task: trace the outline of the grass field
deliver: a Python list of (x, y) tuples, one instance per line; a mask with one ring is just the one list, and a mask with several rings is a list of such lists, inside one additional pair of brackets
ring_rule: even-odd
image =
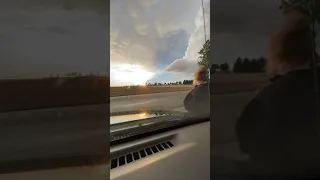
[[(192, 85), (159, 86), (147, 87), (110, 87), (108, 77), (80, 77), (76, 78), (60, 78), (40, 79), (18, 80), (0, 80), (0, 112), (15, 110), (23, 110), (69, 106), (110, 103), (110, 97), (144, 94), (169, 92), (180, 91), (188, 91), (192, 89)], [(250, 91), (260, 89), (267, 84), (266, 76), (255, 76), (254, 78), (250, 79), (248, 74), (242, 77), (238, 75), (235, 77), (228, 75), (219, 75), (219, 77), (212, 77), (217, 79), (216, 81), (212, 81), (210, 89), (212, 95), (217, 94)], [(221, 77), (224, 81), (218, 81)]]
[(213, 83), (211, 84), (210, 93), (212, 95), (228, 93), (235, 93), (240, 92), (253, 91), (261, 89), (267, 85), (267, 82), (248, 82), (244, 83)]
[[(179, 91), (189, 91), (194, 87), (192, 86), (185, 86), (181, 85), (180, 87), (175, 86), (173, 87), (163, 87), (159, 86), (149, 87), (133, 87), (129, 88), (123, 87), (111, 87), (110, 90), (110, 97), (122, 96), (131, 95), (147, 94), (156, 93), (172, 92)], [(211, 83), (210, 86), (210, 94), (215, 95), (215, 94), (232, 93), (248, 91), (254, 91), (262, 88), (268, 83), (264, 82), (237, 82), (239, 83), (233, 82), (235, 83)]]
[[(269, 78), (266, 74), (235, 74), (217, 73), (211, 76), (210, 90), (211, 94), (215, 94), (230, 93), (248, 91), (252, 91), (263, 88), (268, 82)], [(189, 91), (194, 87), (191, 85), (175, 85), (173, 86), (159, 86), (141, 87), (137, 87), (139, 86), (129, 88), (125, 87), (110, 87), (110, 96), (113, 97), (117, 96), (134, 95), (140, 94), (161, 93), (165, 92), (184, 91)]]
[(145, 87), (141, 86), (129, 87), (110, 87), (110, 95), (111, 97), (120, 96), (133, 95), (144, 94), (159, 93), (168, 92), (183, 91), (187, 91), (191, 90), (193, 86), (188, 86), (182, 85), (180, 86), (171, 86), (173, 87), (167, 86), (149, 86)]
[(60, 78), (40, 79), (18, 80), (0, 80), (0, 111), (21, 110), (45, 108), (68, 106), (83, 105), (92, 104), (107, 103), (110, 101), (109, 96), (110, 90), (108, 77), (83, 77), (79, 78)]

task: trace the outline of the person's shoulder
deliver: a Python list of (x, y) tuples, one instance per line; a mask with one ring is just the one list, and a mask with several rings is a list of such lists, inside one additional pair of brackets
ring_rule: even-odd
[(210, 94), (206, 92), (208, 91), (209, 92), (208, 86), (205, 85), (205, 84), (202, 84), (194, 86), (194, 88), (189, 92), (194, 96), (202, 96), (204, 94)]
[(208, 83), (204, 83), (204, 84), (197, 85), (200, 87), (204, 88), (209, 86), (209, 84)]
[(206, 84), (202, 84), (198, 86), (199, 91), (201, 89), (203, 91), (209, 91), (209, 85), (207, 82)]
[(290, 79), (292, 78), (285, 76), (280, 76), (282, 77), (277, 77), (277, 79), (268, 83), (257, 93), (256, 98), (257, 99), (259, 99), (259, 101), (266, 101), (270, 102), (274, 101), (278, 101), (282, 98), (287, 94), (289, 89), (295, 89), (291, 87), (295, 87), (293, 85), (295, 82)]
[(195, 85), (193, 89), (199, 89), (208, 88), (208, 84), (207, 83), (205, 84), (201, 84)]

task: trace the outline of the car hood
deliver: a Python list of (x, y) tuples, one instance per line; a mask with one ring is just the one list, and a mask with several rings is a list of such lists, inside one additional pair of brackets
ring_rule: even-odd
[(129, 122), (138, 122), (142, 120), (149, 119), (156, 119), (162, 117), (171, 117), (175, 116), (179, 117), (183, 117), (185, 113), (183, 112), (176, 111), (160, 110), (138, 110), (134, 111), (130, 111), (118, 112), (110, 113), (110, 125), (113, 126), (111, 125), (121, 124)]
[(177, 111), (144, 110), (132, 111), (123, 112), (111, 113), (110, 120), (110, 143), (117, 141), (142, 134), (151, 132), (176, 126), (181, 125), (185, 123), (191, 123), (196, 121), (199, 122), (202, 120), (198, 118), (194, 118), (186, 113)]

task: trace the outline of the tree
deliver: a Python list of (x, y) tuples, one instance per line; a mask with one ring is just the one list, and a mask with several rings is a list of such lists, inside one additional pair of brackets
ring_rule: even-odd
[[(202, 65), (208, 68), (209, 70), (210, 66), (210, 39), (206, 41), (201, 49), (198, 53), (200, 56), (199, 55), (200, 60), (197, 64), (200, 66)], [(207, 74), (206, 78), (208, 82), (210, 78), (209, 76), (209, 72), (207, 69)]]
[(211, 74), (215, 73), (219, 66), (218, 64), (211, 64), (210, 69), (210, 74)]
[(235, 73), (239, 73), (243, 71), (242, 65), (243, 63), (242, 62), (242, 58), (240, 57), (238, 57), (234, 64), (233, 68), (233, 72)]
[(193, 80), (184, 80), (182, 83), (185, 85), (192, 84), (193, 84)]
[(257, 68), (259, 72), (265, 72), (266, 59), (264, 57), (260, 57), (257, 61)]
[(220, 64), (219, 66), (219, 70), (222, 71), (223, 71), (224, 67), (224, 64)]
[(199, 55), (200, 61), (198, 63), (199, 66), (202, 65), (206, 66), (208, 69), (210, 66), (210, 40), (207, 40), (204, 44), (202, 48), (198, 53), (200, 56)]
[(223, 63), (222, 65), (221, 63), (219, 69), (224, 72), (225, 72), (229, 71), (230, 67), (228, 63)]
[(242, 63), (243, 70), (242, 68), (243, 72), (250, 72), (250, 59), (248, 58), (244, 58), (243, 61), (243, 65)]
[(233, 72), (236, 73), (254, 73), (265, 72), (265, 69), (266, 59), (262, 57), (258, 58), (259, 59), (253, 58), (251, 59), (247, 58), (241, 59), (243, 58), (238, 57), (234, 64), (233, 68)]

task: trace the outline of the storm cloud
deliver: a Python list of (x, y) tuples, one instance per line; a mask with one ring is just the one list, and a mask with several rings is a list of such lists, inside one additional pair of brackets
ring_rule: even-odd
[[(204, 4), (204, 9), (203, 9), (199, 7), (198, 15), (197, 16), (194, 21), (196, 25), (195, 31), (191, 34), (188, 45), (184, 56), (177, 59), (166, 67), (166, 71), (190, 74), (191, 73), (193, 73), (197, 66), (197, 62), (199, 61), (199, 55), (198, 53), (203, 46), (203, 45), (206, 39), (206, 34), (209, 39), (210, 35), (210, 1), (205, 1)], [(206, 31), (204, 29), (205, 27)], [(207, 22), (206, 24), (204, 23)]]
[(150, 70), (153, 71), (160, 68), (164, 69), (169, 64), (182, 55), (185, 51), (189, 37), (195, 27), (194, 20), (198, 12), (201, 2), (200, 0), (178, 0), (174, 1), (170, 0), (153, 1), (143, 0), (121, 0), (123, 1), (112, 0), (111, 3), (110, 21), (111, 31), (110, 42), (111, 48), (110, 52), (111, 58), (111, 64), (122, 63), (129, 63), (141, 65)]
[(0, 78), (29, 78), (49, 76), (51, 74), (58, 74), (63, 75), (71, 72), (88, 73), (92, 72), (106, 75), (109, 71), (109, 56), (108, 49), (110, 48), (109, 43), (108, 32), (109, 10), (107, 1), (93, 0), (94, 1), (74, 0), (48, 0), (44, 1), (36, 0), (6, 0), (1, 2), (0, 13), (0, 64)]
[(243, 57), (256, 58), (262, 56), (266, 56), (268, 43), (271, 36), (277, 31), (282, 20), (282, 12), (279, 10), (280, 0), (270, 0), (266, 1), (262, 0), (243, 0), (239, 1), (233, 0), (213, 0), (211, 8), (211, 34), (212, 56), (211, 63), (222, 63), (227, 62), (231, 64), (235, 61), (237, 57)]

